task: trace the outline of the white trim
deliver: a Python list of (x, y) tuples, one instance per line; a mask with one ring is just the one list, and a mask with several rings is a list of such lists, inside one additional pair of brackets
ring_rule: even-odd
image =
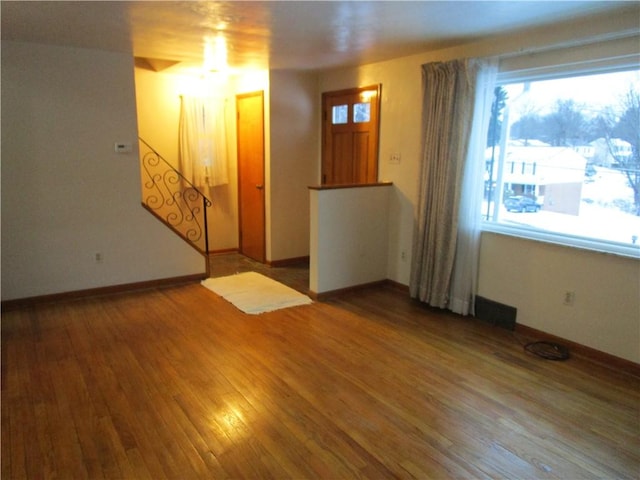
[(498, 222), (483, 221), (482, 231), (505, 235), (564, 246), (637, 259), (640, 260), (640, 244), (636, 245), (631, 245), (622, 243), (599, 240), (567, 234), (563, 234), (535, 229), (531, 227), (521, 226), (514, 226)]
[(501, 84), (527, 80), (539, 80), (597, 73), (612, 72), (637, 68), (640, 63), (640, 34), (636, 31), (634, 35), (624, 35), (618, 38), (606, 39), (594, 39), (589, 43), (526, 53), (505, 57), (501, 56), (497, 83)]

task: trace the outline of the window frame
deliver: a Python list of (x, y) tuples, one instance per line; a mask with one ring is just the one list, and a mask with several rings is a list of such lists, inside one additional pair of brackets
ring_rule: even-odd
[[(639, 53), (632, 53), (593, 59), (582, 60), (573, 62), (551, 62), (547, 65), (542, 65), (526, 68), (511, 69), (507, 66), (502, 65), (496, 79), (495, 87), (515, 83), (540, 81), (599, 74), (612, 73), (639, 69)], [(517, 225), (509, 224), (487, 218), (483, 214), (482, 227), (483, 231), (574, 248), (640, 259), (640, 241), (637, 245), (558, 232), (548, 231), (525, 225)]]

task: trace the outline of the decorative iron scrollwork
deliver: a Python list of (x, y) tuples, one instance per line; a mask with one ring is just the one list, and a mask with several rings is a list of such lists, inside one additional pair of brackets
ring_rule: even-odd
[(205, 196), (178, 171), (165, 160), (143, 140), (139, 138), (142, 178), (142, 203), (162, 221), (201, 252), (206, 253), (208, 244), (208, 238), (206, 212), (206, 207), (211, 206), (211, 201)]

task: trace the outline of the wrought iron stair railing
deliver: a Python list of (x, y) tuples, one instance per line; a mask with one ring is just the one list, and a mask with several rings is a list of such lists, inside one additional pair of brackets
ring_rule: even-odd
[(212, 205), (210, 200), (157, 152), (143, 140), (139, 137), (139, 146), (141, 169), (142, 191), (142, 205), (150, 212), (202, 254), (206, 256), (208, 248), (208, 232), (206, 208)]

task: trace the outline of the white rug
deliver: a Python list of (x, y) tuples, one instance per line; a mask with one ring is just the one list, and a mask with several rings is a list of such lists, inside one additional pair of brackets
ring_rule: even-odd
[(224, 298), (242, 311), (249, 314), (258, 314), (284, 308), (301, 305), (311, 304), (312, 300), (307, 296), (274, 280), (255, 272), (246, 272), (229, 276), (205, 279), (200, 283), (205, 287)]

